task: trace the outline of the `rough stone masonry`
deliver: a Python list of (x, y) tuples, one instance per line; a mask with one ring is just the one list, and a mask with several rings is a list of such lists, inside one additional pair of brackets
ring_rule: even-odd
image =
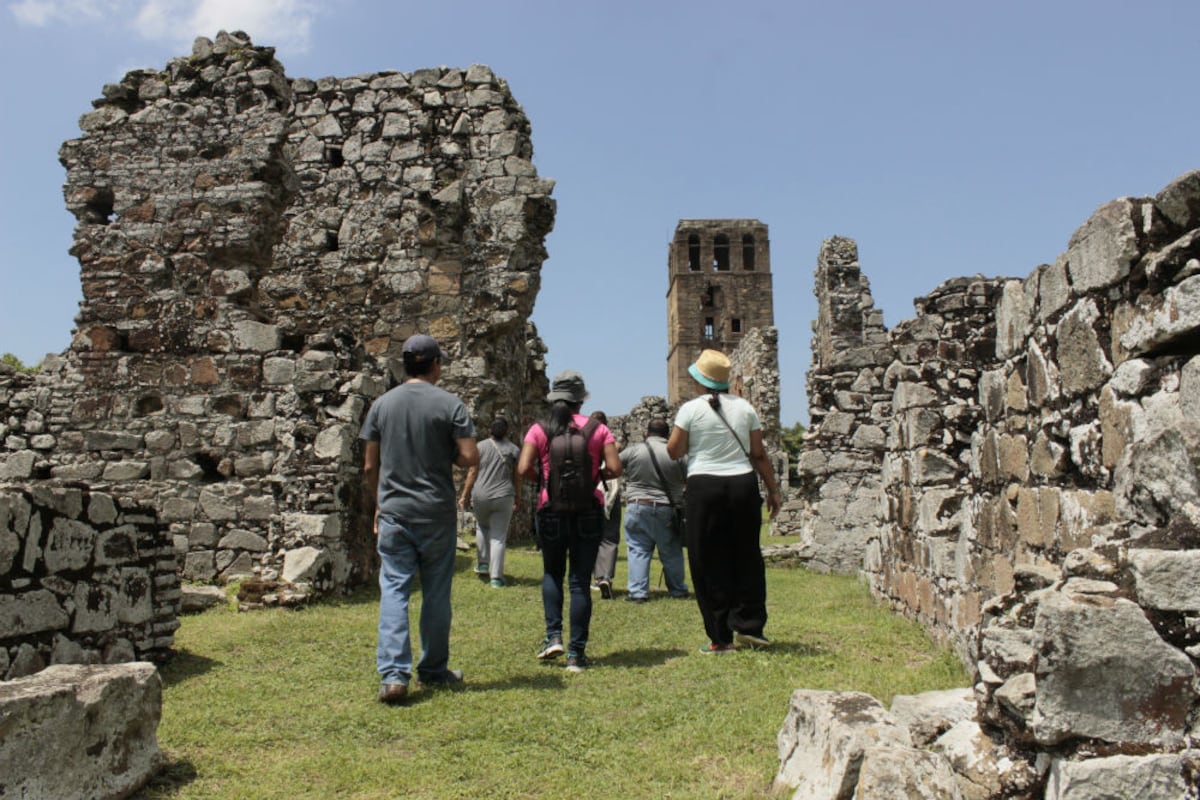
[[(553, 182), (539, 177), (533, 165), (529, 121), (503, 81), (484, 65), (311, 80), (287, 77), (272, 48), (257, 47), (243, 33), (221, 34), (159, 70), (136, 70), (108, 87), (80, 122), (83, 136), (62, 145), (66, 203), (78, 221), (71, 250), (80, 262), (83, 296), (70, 349), (47, 359), (38, 377), (0, 373), (0, 480), (16, 487), (60, 485), (110, 499), (114, 509), (148, 508), (180, 556), (183, 580), (284, 579), (323, 593), (352, 585), (369, 575), (374, 543), (360, 509), (359, 424), (370, 402), (400, 378), (400, 346), (415, 331), (432, 333), (452, 357), (442, 385), (464, 397), (482, 428), (501, 413), (518, 427), (540, 409), (546, 388), (543, 344), (529, 321), (554, 215)], [(87, 586), (118, 585), (71, 554), (65, 573), (30, 554), (53, 545), (49, 511), (37, 508), (0, 534), (0, 554), (12, 540), (22, 543), (4, 584), (7, 605), (67, 603)], [(0, 677), (16, 677), (11, 666), (53, 662), (62, 637), (94, 650), (77, 623), (47, 611), (35, 654), (20, 655), (15, 629), (0, 630)], [(42, 494), (24, 494), (19, 502), (38, 506)], [(137, 547), (130, 560), (151, 557)], [(131, 566), (105, 562), (101, 571)]]
[(817, 566), (864, 573), (876, 595), (954, 645), (975, 674), (976, 719), (942, 750), (956, 765), (1008, 763), (1007, 772), (957, 787), (965, 797), (1182, 797), (1197, 793), (1200, 635), (1200, 297), (1200, 172), (1189, 172), (1152, 197), (1117, 199), (1099, 208), (1071, 237), (1064, 253), (1022, 279), (954, 278), (916, 302), (917, 316), (885, 332), (873, 308), (851, 239), (831, 239), (818, 256), (817, 289), (819, 308), (809, 389), (812, 420), (791, 513), (805, 538), (798, 552)]

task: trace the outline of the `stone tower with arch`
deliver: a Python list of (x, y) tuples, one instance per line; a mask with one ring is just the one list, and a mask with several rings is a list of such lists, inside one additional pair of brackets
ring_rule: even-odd
[(774, 325), (768, 225), (753, 219), (679, 220), (669, 250), (669, 287), (667, 293), (668, 346), (668, 401), (673, 405), (685, 401), (692, 393), (688, 367), (704, 348), (714, 348), (730, 354), (748, 331)]

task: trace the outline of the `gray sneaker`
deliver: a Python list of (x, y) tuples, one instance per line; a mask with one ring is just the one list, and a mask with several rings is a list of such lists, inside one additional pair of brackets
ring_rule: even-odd
[(556, 658), (564, 653), (561, 635), (547, 635), (543, 641), (541, 648), (537, 654), (536, 658), (540, 660), (548, 660)]
[(584, 654), (571, 654), (567, 656), (566, 667), (566, 671), (573, 673), (580, 673), (592, 665), (590, 661)]

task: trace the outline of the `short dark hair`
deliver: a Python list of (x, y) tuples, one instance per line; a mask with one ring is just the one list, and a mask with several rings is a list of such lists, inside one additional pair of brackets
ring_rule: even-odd
[(500, 439), (507, 437), (509, 429), (509, 425), (506, 419), (502, 417), (497, 417), (492, 421), (490, 428), (490, 433), (493, 438)]
[(647, 426), (647, 436), (657, 436), (665, 438), (670, 434), (670, 427), (665, 419), (660, 417), (655, 417), (650, 420)]
[(405, 373), (411, 377), (416, 377), (425, 375), (432, 371), (433, 365), (440, 362), (440, 358), (428, 359), (424, 359), (409, 353), (403, 353), (403, 360)]
[(596, 410), (591, 413), (590, 418), (597, 420), (603, 424), (607, 425), (608, 421), (606, 414), (600, 410)]

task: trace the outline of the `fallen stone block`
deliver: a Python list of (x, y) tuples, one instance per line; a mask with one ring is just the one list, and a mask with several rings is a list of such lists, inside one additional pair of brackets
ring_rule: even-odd
[(1196, 796), (1197, 785), (1196, 777), (1200, 764), (1200, 751), (1185, 751), (1185, 753), (1144, 756), (1115, 756), (1078, 761), (1055, 759), (1051, 764), (1044, 796), (1045, 800), (1124, 800), (1132, 798), (1139, 800), (1177, 800)]
[(180, 586), (181, 596), (181, 613), (197, 613), (227, 602), (225, 591), (219, 587), (202, 585), (186, 585)]
[(963, 800), (955, 775), (945, 757), (937, 753), (913, 748), (887, 747), (875, 747), (867, 750), (864, 754), (857, 786), (853, 796), (853, 800), (912, 800), (917, 797), (923, 800)]
[(913, 695), (897, 695), (893, 698), (891, 713), (898, 723), (908, 728), (914, 744), (919, 747), (927, 746), (959, 721), (973, 719), (976, 713), (976, 704), (973, 689), (969, 688), (934, 691)]
[(907, 728), (899, 724), (878, 700), (866, 693), (805, 690), (793, 691), (788, 712), (777, 738), (780, 766), (775, 782), (776, 787), (794, 788), (797, 800), (849, 800), (857, 787), (864, 753), (870, 748), (889, 745), (911, 749), (912, 741)]
[(156, 734), (161, 715), (161, 679), (153, 663), (138, 662), (103, 666), (55, 665), (29, 677), (0, 683), (0, 797), (105, 800), (127, 797), (145, 784), (159, 764), (160, 756)]

